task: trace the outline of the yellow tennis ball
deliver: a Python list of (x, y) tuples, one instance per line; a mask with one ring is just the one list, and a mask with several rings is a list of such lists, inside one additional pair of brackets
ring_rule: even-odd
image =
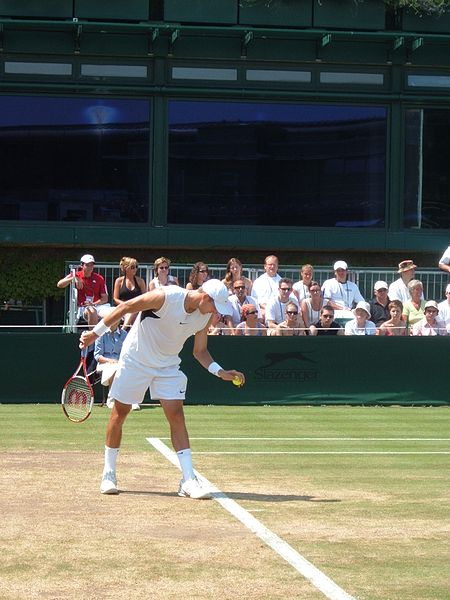
[(235, 376), (232, 381), (232, 383), (236, 386), (241, 386), (241, 381), (240, 377), (236, 376)]

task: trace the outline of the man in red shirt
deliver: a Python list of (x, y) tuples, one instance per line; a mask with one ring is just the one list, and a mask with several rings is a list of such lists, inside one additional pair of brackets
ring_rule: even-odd
[(78, 308), (77, 319), (84, 318), (87, 322), (89, 326), (95, 325), (104, 314), (106, 314), (105, 310), (109, 308), (107, 287), (104, 278), (99, 274), (94, 271), (95, 261), (94, 257), (90, 254), (86, 254), (81, 257), (80, 261), (81, 265), (78, 271), (69, 274), (57, 283), (57, 288), (65, 288), (73, 282), (77, 290), (77, 304)]

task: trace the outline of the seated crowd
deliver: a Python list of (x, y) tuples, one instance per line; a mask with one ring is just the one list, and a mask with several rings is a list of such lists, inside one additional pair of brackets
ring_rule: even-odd
[[(381, 279), (374, 284), (373, 298), (367, 301), (356, 284), (349, 279), (349, 269), (346, 261), (338, 260), (333, 264), (334, 276), (320, 284), (314, 280), (314, 267), (308, 264), (302, 266), (298, 282), (278, 274), (279, 261), (275, 255), (268, 255), (264, 262), (264, 273), (252, 281), (243, 275), (243, 264), (234, 256), (228, 261), (223, 282), (228, 289), (232, 312), (229, 316), (215, 315), (209, 329), (209, 335), (299, 336), (312, 335), (345, 335), (430, 336), (450, 334), (450, 283), (445, 288), (445, 300), (439, 303), (432, 299), (425, 299), (421, 281), (415, 278), (416, 266), (412, 260), (403, 260), (398, 266), (398, 279), (389, 285)], [(58, 282), (58, 287), (63, 288), (73, 283), (77, 290), (78, 318), (90, 326), (94, 326), (110, 307), (105, 279), (94, 271), (95, 261), (92, 255), (84, 254), (78, 270), (72, 272)], [(160, 256), (154, 263), (154, 277), (147, 286), (144, 280), (136, 275), (138, 266), (136, 258), (123, 257), (120, 262), (121, 276), (115, 280), (113, 298), (115, 305), (158, 287), (181, 284), (170, 272), (170, 259)], [(193, 265), (186, 287), (189, 291), (197, 289), (210, 277), (207, 263), (199, 261)], [(135, 317), (129, 315), (124, 328), (131, 327)]]

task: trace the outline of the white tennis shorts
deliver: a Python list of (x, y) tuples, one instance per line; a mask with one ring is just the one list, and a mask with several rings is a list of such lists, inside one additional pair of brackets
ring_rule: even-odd
[(108, 396), (125, 404), (131, 404), (140, 403), (143, 401), (147, 388), (150, 390), (150, 395), (153, 400), (184, 400), (188, 381), (186, 375), (176, 366), (161, 368), (151, 368), (136, 362), (125, 359), (120, 359), (118, 368)]

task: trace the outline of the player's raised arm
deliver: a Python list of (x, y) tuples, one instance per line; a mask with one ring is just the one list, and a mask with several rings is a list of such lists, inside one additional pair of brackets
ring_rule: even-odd
[(141, 295), (128, 301), (122, 303), (114, 309), (105, 317), (90, 331), (84, 331), (80, 337), (80, 348), (85, 348), (93, 343), (99, 337), (109, 330), (110, 326), (120, 321), (123, 316), (129, 313), (133, 313), (140, 312), (144, 310), (159, 310), (163, 305), (165, 298), (164, 290), (157, 289)]

